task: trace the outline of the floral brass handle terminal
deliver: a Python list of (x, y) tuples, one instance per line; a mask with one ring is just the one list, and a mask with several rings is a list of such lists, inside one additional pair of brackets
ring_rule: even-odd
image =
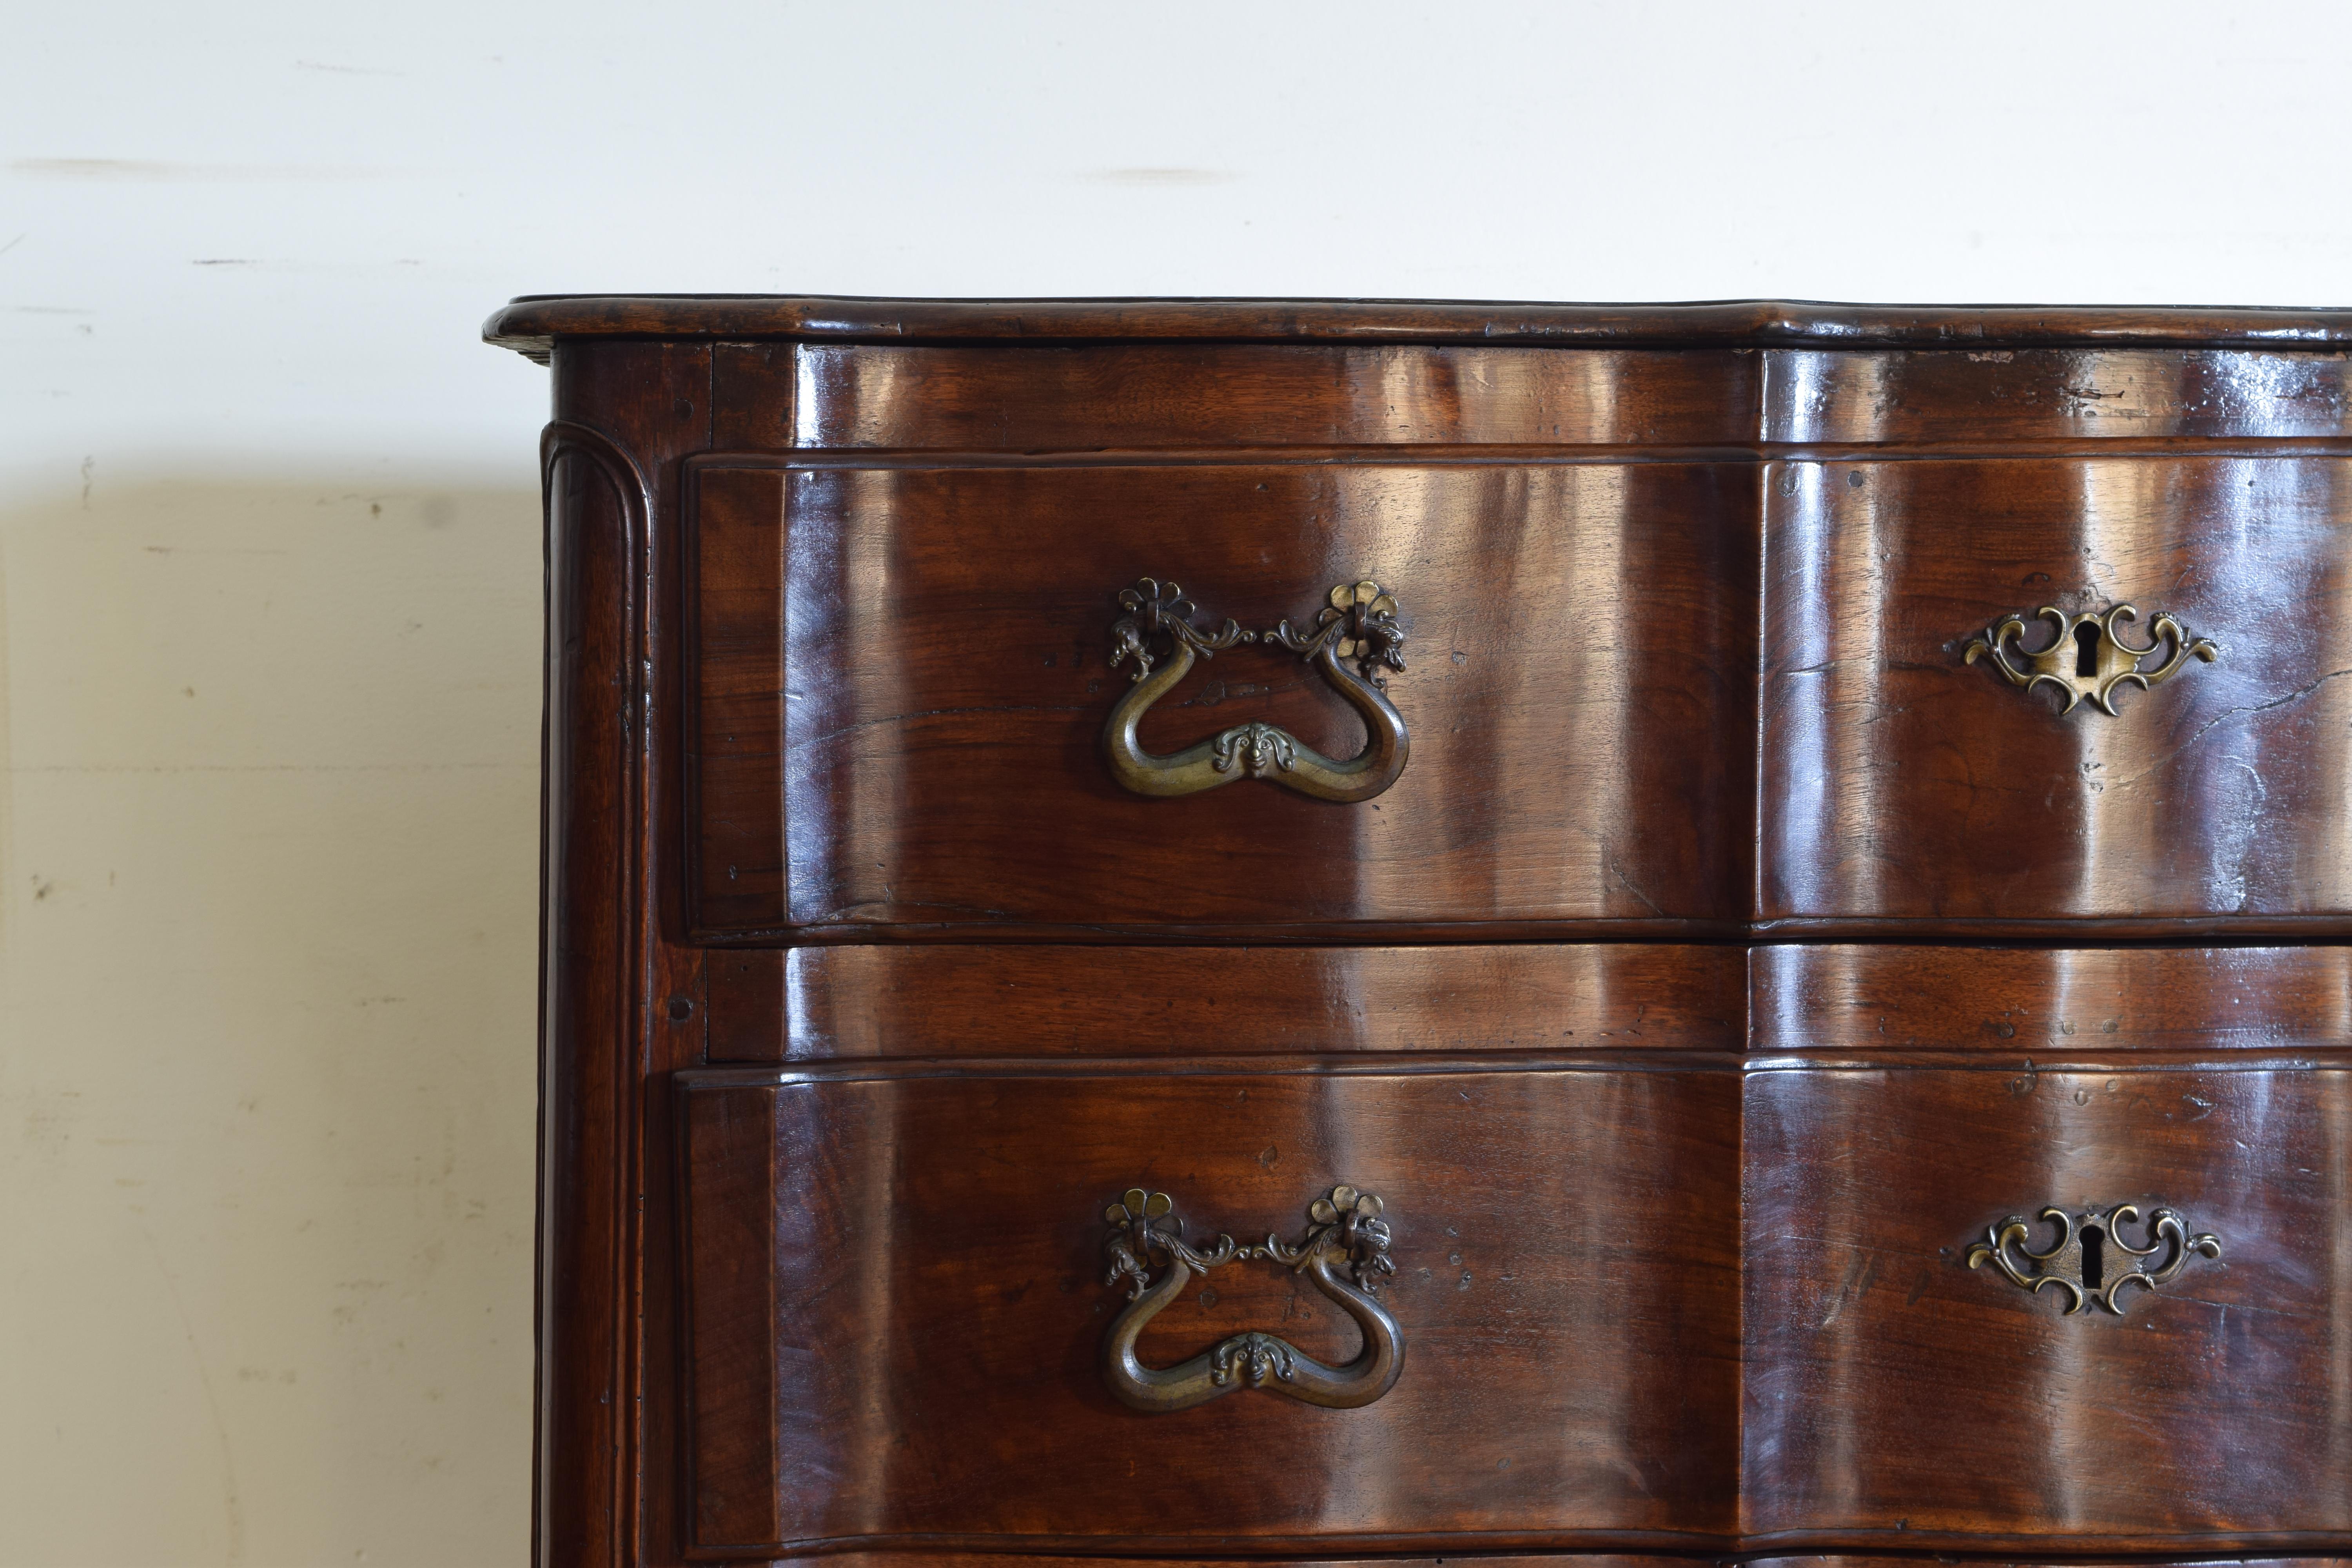
[[(1387, 1252), (1391, 1237), (1379, 1197), (1342, 1184), (1309, 1205), (1310, 1228), (1296, 1245), (1270, 1234), (1264, 1245), (1241, 1246), (1227, 1235), (1204, 1250), (1185, 1243), (1169, 1195), (1134, 1188), (1106, 1208), (1108, 1285), (1127, 1281), (1129, 1304), (1110, 1325), (1102, 1351), (1102, 1373), (1112, 1395), (1131, 1408), (1152, 1414), (1187, 1409), (1244, 1388), (1263, 1389), (1327, 1408), (1353, 1408), (1371, 1404), (1393, 1386), (1402, 1368), (1402, 1331), (1373, 1294), (1394, 1269)], [(1190, 1279), (1236, 1259), (1269, 1259), (1305, 1275), (1318, 1291), (1346, 1311), (1362, 1331), (1362, 1352), (1346, 1367), (1328, 1367), (1277, 1336), (1257, 1331), (1234, 1335), (1177, 1366), (1159, 1370), (1142, 1364), (1135, 1346), (1145, 1326), (1181, 1294)], [(1165, 1271), (1155, 1283), (1149, 1274), (1157, 1258), (1165, 1259)]]
[(2124, 1314), (2123, 1291), (2134, 1283), (2151, 1291), (2177, 1278), (2193, 1253), (2218, 1259), (2221, 1251), (2220, 1240), (2210, 1233), (2191, 1235), (2179, 1213), (2160, 1206), (2147, 1217), (2142, 1247), (2126, 1240), (2120, 1226), (2139, 1222), (2139, 1206), (2126, 1203), (2104, 1211), (2092, 1209), (2076, 1214), (2046, 1205), (2038, 1217), (2057, 1226), (2057, 1238), (2046, 1250), (2035, 1251), (2027, 1245), (2030, 1226), (2022, 1215), (2010, 1215), (1988, 1229), (1986, 1239), (1970, 1246), (1965, 1260), (1972, 1270), (1989, 1261), (2012, 1283), (2036, 1293), (2054, 1285), (2067, 1295), (2066, 1315), (2074, 1315), (2092, 1302), (2118, 1316)]
[[(2030, 653), (2021, 647), (2027, 621), (2019, 614), (2004, 617), (1967, 646), (1964, 663), (1985, 658), (2011, 684), (2030, 690), (2047, 682), (2063, 696), (2060, 713), (2071, 712), (2085, 696), (2109, 716), (2119, 716), (2113, 700), (2119, 688), (2130, 683), (2147, 690), (2179, 672), (2190, 658), (2212, 663), (2221, 650), (2211, 639), (2192, 637), (2170, 613), (2158, 613), (2148, 625), (2148, 645), (2137, 647), (2122, 639), (2121, 626), (2137, 619), (2137, 608), (2124, 604), (2100, 613), (2070, 614), (2047, 605), (2035, 611), (2036, 617), (2053, 623), (2053, 636), (2047, 647)], [(2159, 665), (2143, 669), (2139, 660), (2162, 651), (2168, 655)]]
[[(1117, 596), (1124, 614), (1112, 626), (1111, 666), (1133, 661), (1133, 685), (1111, 710), (1103, 741), (1113, 774), (1125, 788), (1148, 796), (1173, 796), (1198, 793), (1246, 778), (1261, 778), (1318, 799), (1344, 803), (1367, 801), (1393, 784), (1407, 762), (1410, 745), (1404, 720), (1386, 696), (1381, 669), (1404, 670), (1395, 597), (1370, 581), (1333, 587), (1311, 630), (1296, 632), (1286, 619), (1268, 632), (1250, 633), (1228, 618), (1221, 629), (1205, 633), (1190, 622), (1196, 609), (1175, 584), (1144, 578)], [(1347, 762), (1330, 760), (1278, 726), (1255, 721), (1233, 727), (1177, 753), (1154, 756), (1139, 743), (1139, 727), (1145, 712), (1182, 680), (1196, 660), (1243, 642), (1278, 643), (1313, 665), (1363, 717), (1369, 736), (1363, 753)]]

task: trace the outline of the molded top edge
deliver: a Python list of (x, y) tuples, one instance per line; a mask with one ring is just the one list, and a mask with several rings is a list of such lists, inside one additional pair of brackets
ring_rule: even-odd
[(557, 338), (606, 336), (698, 339), (780, 338), (825, 342), (1076, 342), (1139, 341), (1496, 343), (1611, 347), (1833, 347), (1968, 348), (1990, 346), (2134, 345), (2322, 349), (2352, 345), (2352, 309), (2120, 306), (1916, 306), (1756, 300), (1649, 304), (1561, 304), (1387, 300), (1120, 299), (958, 300), (746, 295), (572, 295), (520, 297), (488, 320), (485, 340), (543, 361)]

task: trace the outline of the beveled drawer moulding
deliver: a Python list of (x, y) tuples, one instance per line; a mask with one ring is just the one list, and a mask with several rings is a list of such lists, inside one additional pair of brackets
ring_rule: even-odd
[(2315, 310), (570, 297), (516, 300), (486, 335), (553, 366), (545, 447), (549, 616), (536, 1559), (566, 1568), (853, 1558), (883, 1568), (1081, 1560), (1622, 1563), (1960, 1561), (2330, 1562), (2352, 1537), (2352, 312)]

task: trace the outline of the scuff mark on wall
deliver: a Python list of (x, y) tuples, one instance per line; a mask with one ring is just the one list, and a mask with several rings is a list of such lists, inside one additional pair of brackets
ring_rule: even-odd
[(183, 1300), (177, 1283), (146, 1225), (139, 1225), (139, 1231), (161, 1275), (188, 1344), (221, 1454), (223, 1495), (226, 1517), (226, 1542), (224, 1563), (234, 1565), (243, 1559), (245, 1525), (232, 1445), (205, 1359)]

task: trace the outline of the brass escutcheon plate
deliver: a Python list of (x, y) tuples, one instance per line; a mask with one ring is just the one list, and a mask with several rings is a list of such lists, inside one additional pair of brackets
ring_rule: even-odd
[[(2137, 647), (2122, 639), (2121, 626), (2138, 618), (2136, 607), (2126, 603), (2101, 612), (2068, 613), (2050, 605), (2040, 607), (2034, 616), (2053, 625), (2052, 642), (2031, 652), (2021, 647), (2027, 623), (2021, 614), (2005, 616), (1968, 645), (1963, 662), (1972, 665), (1984, 658), (2012, 685), (2030, 690), (2047, 685), (2061, 694), (2060, 714), (2071, 712), (2085, 697), (2109, 716), (2120, 716), (2113, 700), (2126, 684), (2148, 689), (2178, 674), (2191, 658), (2209, 663), (2219, 658), (2220, 647), (2209, 638), (2193, 637), (2173, 615), (2159, 612), (2149, 624), (2149, 643)], [(2159, 665), (2144, 668), (2140, 660), (2161, 652), (2167, 655)]]
[(2193, 1254), (2217, 1259), (2222, 1251), (2218, 1237), (2209, 1233), (2191, 1235), (2180, 1215), (2169, 1207), (2156, 1207), (2146, 1220), (2141, 1246), (2126, 1239), (2121, 1227), (2140, 1223), (2140, 1206), (2127, 1204), (2071, 1212), (2053, 1205), (2042, 1207), (2038, 1217), (2056, 1226), (2058, 1237), (2045, 1249), (2034, 1250), (2027, 1243), (2032, 1229), (2023, 1215), (2010, 1215), (1990, 1227), (1984, 1239), (1970, 1246), (1965, 1260), (1972, 1270), (1988, 1262), (2012, 1283), (2036, 1294), (2053, 1287), (2066, 1294), (2065, 1315), (2075, 1315), (2092, 1303), (2118, 1317), (2125, 1313), (2123, 1291), (2134, 1284), (2151, 1291), (2177, 1278)]

